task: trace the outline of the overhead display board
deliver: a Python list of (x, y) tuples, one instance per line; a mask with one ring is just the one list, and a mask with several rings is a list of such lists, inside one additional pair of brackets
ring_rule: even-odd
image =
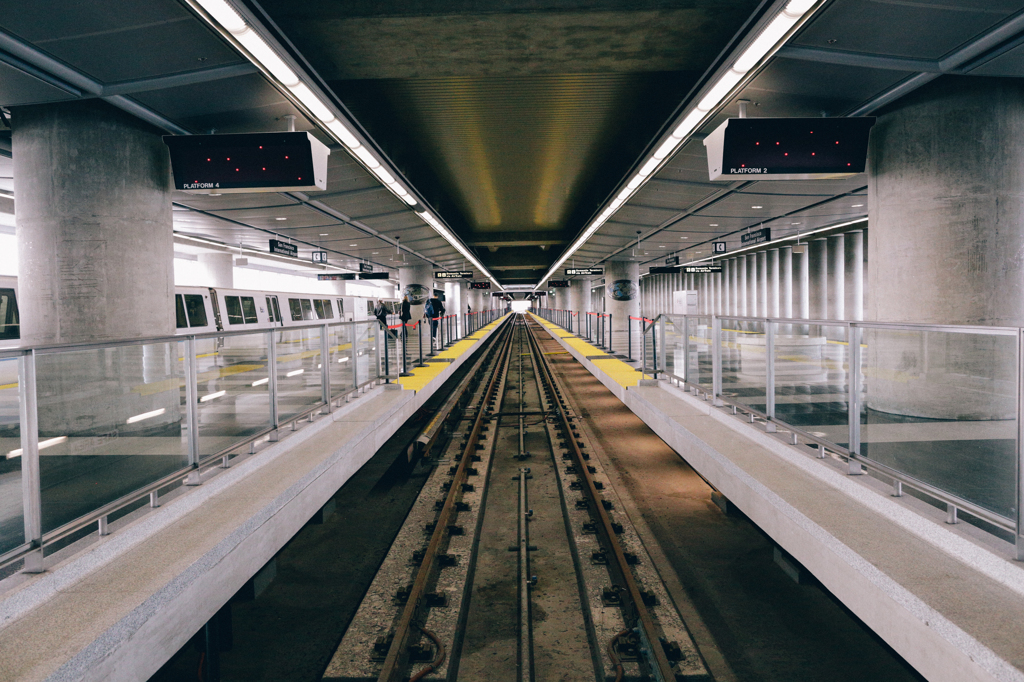
[(679, 272), (679, 267), (663, 266), (653, 266), (649, 268), (649, 274), (675, 274)]
[(470, 289), (488, 290), (492, 287), (489, 281), (485, 281), (483, 282), (470, 282)]
[(831, 179), (847, 176), (865, 171), (869, 131), (875, 122), (875, 117), (851, 117), (847, 118), (732, 118), (725, 121), (703, 141), (707, 151), (710, 180), (730, 180), (736, 178), (774, 180), (798, 180)]
[(569, 288), (571, 283), (567, 280), (549, 280), (548, 284), (552, 288)]
[(363, 272), (359, 273), (359, 280), (384, 280), (389, 279), (389, 273), (385, 272)]
[(434, 271), (434, 279), (471, 279), (474, 274), (472, 271)]
[(257, 192), (305, 191), (325, 190), (327, 185), (327, 161), (330, 150), (308, 132), (274, 132), (268, 133), (164, 136), (163, 140), (169, 148), (175, 188), (189, 193), (202, 194)]
[(604, 275), (603, 268), (566, 268), (564, 273), (568, 276), (581, 276)]
[(333, 273), (329, 274), (318, 274), (317, 279), (320, 281), (344, 281), (355, 280), (358, 276), (354, 273)]
[(274, 239), (270, 239), (269, 242), (269, 253), (293, 257), (297, 257), (298, 249), (295, 244)]

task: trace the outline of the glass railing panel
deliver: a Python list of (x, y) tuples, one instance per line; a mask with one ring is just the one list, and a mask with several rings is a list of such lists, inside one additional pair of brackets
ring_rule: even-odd
[[(379, 368), (377, 358), (377, 339), (380, 325), (376, 320), (359, 322), (355, 325), (358, 378), (360, 384), (379, 376)], [(428, 330), (424, 328), (424, 343), (429, 343)]]
[(1009, 518), (1015, 518), (1016, 498), (1016, 395), (1017, 378), (1016, 341), (1015, 336), (914, 330), (868, 329), (862, 329), (863, 374), (861, 452), (864, 456)]
[(39, 432), (39, 452), (43, 533), (52, 530), (187, 466), (187, 415), (183, 398), (185, 342), (168, 342), (39, 354), (36, 360)]
[(270, 427), (271, 421), (268, 357), (268, 332), (219, 337), (215, 355), (208, 355), (201, 351), (203, 339), (197, 340), (197, 400), (199, 447), (200, 457), (217, 454), (236, 445)]
[(766, 343), (765, 324), (760, 321), (747, 321), (722, 318), (721, 325), (722, 396), (726, 399), (764, 413), (767, 407), (766, 388)]
[(354, 362), (355, 354), (352, 341), (353, 335), (353, 325), (340, 325), (329, 328), (329, 352), (330, 382), (332, 398), (342, 395), (354, 388)]
[(664, 331), (663, 340), (665, 344), (664, 354), (665, 360), (664, 371), (678, 377), (684, 377), (685, 366), (686, 318), (681, 315), (664, 315)]
[(683, 357), (682, 361), (686, 363), (686, 377), (689, 382), (711, 390), (713, 377), (712, 339), (712, 325), (710, 316), (692, 316), (686, 318), (686, 335), (684, 339)]
[(777, 323), (774, 340), (775, 418), (836, 444), (847, 447), (849, 438), (849, 370), (850, 350), (847, 340), (848, 327), (841, 325), (808, 325)]
[(278, 408), (279, 422), (284, 422), (307, 411), (318, 404), (322, 403), (321, 344), (319, 328), (282, 330), (277, 331), (277, 366)]
[(24, 527), (24, 503), (22, 491), (22, 472), (20, 412), (19, 371), (21, 358), (0, 359), (0, 555), (25, 542)]

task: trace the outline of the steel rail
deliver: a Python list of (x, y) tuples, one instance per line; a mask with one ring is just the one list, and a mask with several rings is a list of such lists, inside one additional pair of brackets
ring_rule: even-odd
[(477, 362), (469, 374), (474, 375), (482, 369), (490, 358), (497, 356), (497, 364), (483, 393), (481, 406), (476, 415), (448, 494), (437, 518), (434, 530), (417, 572), (404, 609), (401, 615), (377, 682), (403, 682), (408, 662), (408, 647), (413, 627), (422, 608), (427, 588), (437, 569), (437, 556), (448, 535), (449, 522), (456, 512), (456, 505), (468, 473), (468, 469), (488, 415), (486, 405), (503, 379), (507, 369), (507, 362), (511, 349), (513, 324), (505, 324), (503, 334)]
[[(573, 437), (571, 427), (561, 394), (561, 387), (552, 370), (548, 358), (542, 353), (532, 325), (527, 324), (528, 336), (534, 357), (540, 359), (535, 364), (539, 376), (554, 392), (552, 403), (555, 407), (567, 447), (572, 453), (584, 491), (590, 501), (594, 514), (598, 519), (604, 540), (610, 549), (624, 586), (624, 595), (628, 601), (624, 606), (624, 617), (629, 627), (638, 627), (641, 631), (641, 640), (650, 644), (648, 649), (654, 670), (649, 671), (663, 682), (671, 682), (676, 679), (673, 667), (660, 643), (660, 631), (645, 603), (639, 587), (614, 530), (610, 516), (604, 506), (577, 440)], [(630, 615), (635, 616), (635, 622), (630, 624)]]

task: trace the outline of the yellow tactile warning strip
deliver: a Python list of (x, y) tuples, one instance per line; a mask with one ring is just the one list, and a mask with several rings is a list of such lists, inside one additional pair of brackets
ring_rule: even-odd
[[(410, 366), (409, 371), (413, 376), (401, 377), (396, 381), (406, 390), (420, 391), (430, 382), (447, 369), (450, 363), (446, 362), (428, 362), (425, 367), (415, 368)], [(470, 351), (480, 339), (499, 324), (505, 316), (485, 326), (473, 334), (456, 343), (449, 348), (439, 353), (435, 357), (441, 359), (456, 359)]]
[[(598, 359), (589, 361), (597, 368), (618, 384), (627, 388), (637, 386), (644, 376), (633, 367), (618, 359)], [(568, 345), (578, 351), (584, 356), (607, 355), (606, 351), (598, 348), (576, 337), (571, 333), (531, 313), (531, 317), (553, 334), (565, 340)]]

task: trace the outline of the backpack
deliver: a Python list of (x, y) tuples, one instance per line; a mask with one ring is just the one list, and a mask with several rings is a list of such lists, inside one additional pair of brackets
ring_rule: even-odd
[(429, 318), (433, 318), (437, 316), (437, 313), (434, 307), (434, 303), (433, 299), (428, 299), (425, 305), (425, 313)]

